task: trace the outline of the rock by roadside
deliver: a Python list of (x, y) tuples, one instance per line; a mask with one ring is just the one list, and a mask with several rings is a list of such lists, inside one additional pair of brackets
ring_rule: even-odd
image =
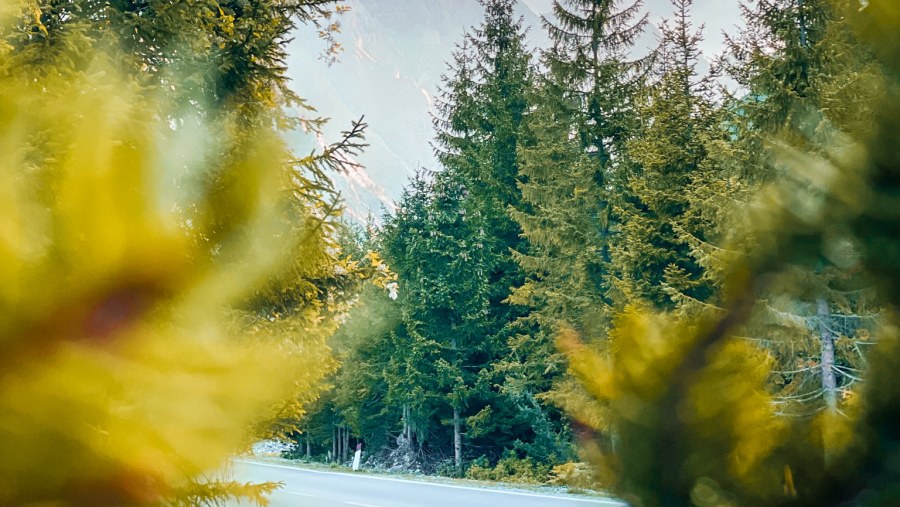
[(276, 439), (274, 440), (266, 440), (255, 443), (252, 447), (252, 455), (257, 456), (275, 456), (280, 457), (282, 452), (290, 449), (293, 444)]

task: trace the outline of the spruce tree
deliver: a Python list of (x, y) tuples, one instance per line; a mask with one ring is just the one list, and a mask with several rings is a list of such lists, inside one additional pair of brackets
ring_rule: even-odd
[(530, 252), (521, 251), (519, 259), (529, 276), (527, 283), (517, 291), (518, 302), (545, 300), (549, 321), (540, 323), (545, 333), (554, 334), (562, 322), (580, 327), (583, 311), (603, 305), (602, 286), (609, 260), (610, 206), (613, 194), (622, 190), (615, 175), (624, 166), (622, 152), (625, 142), (633, 132), (632, 98), (642, 62), (629, 61), (626, 55), (645, 24), (645, 17), (638, 17), (640, 1), (619, 10), (615, 1), (555, 1), (553, 7), (554, 19), (543, 19), (554, 45), (543, 56), (548, 72), (541, 83), (536, 109), (526, 119), (528, 138), (520, 151), (523, 206), (514, 214), (530, 244)]
[[(547, 421), (554, 417), (555, 406), (575, 407), (566, 401), (577, 388), (565, 381), (566, 364), (555, 343), (556, 336), (563, 328), (572, 327), (588, 335), (599, 335), (598, 323), (603, 322), (602, 259), (601, 250), (602, 232), (598, 219), (604, 212), (600, 191), (593, 176), (595, 165), (591, 158), (571, 136), (576, 127), (564, 99), (549, 79), (541, 79), (533, 94), (534, 108), (527, 114), (523, 129), (523, 145), (519, 152), (520, 182), (523, 205), (510, 211), (528, 242), (527, 249), (515, 251), (515, 259), (526, 275), (525, 281), (513, 290), (509, 299), (511, 303), (529, 307), (530, 311), (518, 320), (508, 356), (498, 367), (509, 377), (508, 389), (525, 400), (535, 401), (536, 421)], [(557, 434), (564, 432), (565, 424), (557, 423)], [(557, 453), (565, 454), (564, 445), (557, 445)]]
[(718, 128), (710, 95), (711, 83), (708, 77), (698, 75), (696, 70), (701, 54), (698, 46), (703, 35), (691, 25), (692, 0), (674, 0), (675, 20), (661, 24), (662, 35), (655, 65), (656, 79), (641, 95), (638, 104), (638, 116), (641, 124), (635, 136), (627, 145), (628, 158), (632, 163), (627, 174), (623, 177), (626, 191), (616, 202), (616, 215), (621, 222), (612, 252), (613, 270), (611, 286), (624, 302), (644, 302), (659, 308), (673, 309), (679, 301), (688, 300), (702, 302), (710, 297), (712, 290), (701, 283), (702, 268), (692, 256), (690, 243), (680, 236), (690, 234), (689, 204), (686, 192), (696, 171), (705, 163), (708, 142), (716, 136)]
[(438, 134), (434, 145), (443, 169), (440, 187), (459, 186), (462, 198), (455, 212), (464, 216), (465, 228), (447, 230), (444, 234), (456, 235), (456, 256), (463, 258), (468, 270), (465, 277), (454, 282), (450, 289), (464, 296), (473, 313), (466, 313), (462, 304), (457, 310), (454, 346), (466, 356), (460, 359), (475, 376), (466, 386), (464, 399), (460, 399), (459, 413), (454, 413), (454, 424), (458, 426), (461, 414), (467, 416), (467, 437), (496, 449), (510, 446), (516, 438), (511, 428), (528, 427), (528, 422), (498, 390), (504, 378), (491, 366), (505, 356), (511, 336), (510, 324), (520, 316), (524, 309), (507, 303), (510, 287), (521, 283), (522, 275), (511, 254), (511, 249), (521, 249), (520, 228), (509, 216), (509, 208), (518, 206), (521, 199), (516, 183), (519, 172), (517, 156), (522, 118), (527, 108), (526, 92), (530, 81), (530, 56), (525, 47), (523, 22), (514, 16), (512, 0), (483, 1), (485, 20), (467, 36), (454, 57), (450, 76), (446, 78), (439, 111), (435, 124)]
[(428, 333), (428, 329), (444, 324), (440, 317), (452, 303), (446, 299), (448, 292), (444, 277), (448, 257), (439, 250), (434, 250), (434, 237), (437, 227), (432, 209), (434, 194), (432, 183), (421, 172), (416, 174), (405, 191), (394, 216), (389, 217), (384, 229), (383, 248), (388, 260), (397, 272), (401, 286), (399, 300), (400, 322), (390, 335), (390, 358), (387, 369), (382, 370), (388, 386), (387, 401), (400, 421), (409, 451), (413, 452), (424, 444), (428, 435), (434, 432), (435, 403), (440, 403), (441, 387), (434, 368), (441, 356), (441, 337)]
[(647, 62), (630, 60), (628, 54), (647, 20), (639, 15), (640, 1), (620, 8), (617, 2), (569, 0), (553, 2), (553, 16), (542, 21), (554, 45), (542, 54), (546, 70), (534, 92), (534, 107), (526, 114), (519, 156), (522, 205), (511, 211), (527, 242), (527, 249), (516, 250), (516, 258), (526, 275), (526, 281), (515, 288), (510, 301), (530, 307), (531, 313), (519, 321), (516, 349), (520, 349), (507, 366), (520, 372), (523, 379), (531, 379), (531, 388), (545, 393), (540, 396), (579, 414), (579, 418), (597, 419), (595, 409), (588, 410), (583, 391), (561, 372), (565, 366), (553, 343), (561, 331), (570, 327), (596, 339), (600, 348), (609, 320), (607, 289), (612, 229), (611, 204), (623, 190), (620, 175), (626, 165), (624, 150), (626, 141), (634, 134), (633, 96)]
[(554, 46), (543, 55), (549, 70), (564, 95), (575, 107), (578, 140), (583, 148), (595, 159), (599, 168), (596, 176), (601, 183), (605, 181), (603, 172), (611, 173), (611, 165), (628, 137), (633, 120), (630, 105), (635, 88), (639, 83), (636, 72), (647, 62), (630, 60), (628, 55), (635, 41), (645, 27), (647, 15), (640, 16), (642, 2), (638, 0), (620, 8), (616, 0), (553, 0), (553, 19), (543, 18), (543, 23)]
[[(782, 188), (794, 201), (815, 193), (815, 182), (809, 181), (797, 167), (782, 161), (797, 150), (824, 156), (834, 143), (833, 132), (837, 130), (864, 132), (873, 114), (871, 103), (881, 73), (871, 53), (858, 43), (845, 19), (854, 2), (808, 0), (801, 2), (761, 0), (742, 9), (748, 27), (736, 38), (727, 41), (735, 57), (724, 64), (732, 77), (747, 88), (747, 96), (733, 100), (735, 145), (746, 163), (739, 177), (752, 193), (768, 186)], [(848, 393), (866, 361), (857, 344), (872, 332), (877, 309), (865, 282), (853, 272), (853, 242), (847, 242), (843, 250), (790, 268), (759, 304), (757, 316), (746, 331), (750, 338), (767, 347), (779, 359), (771, 380), (782, 395), (777, 401), (780, 414), (806, 416), (825, 409), (832, 414), (839, 410), (839, 392)], [(773, 142), (782, 147), (773, 150)]]
[[(779, 299), (805, 311), (782, 316), (786, 319), (800, 317), (797, 329), (817, 338), (822, 332), (817, 300), (823, 278), (834, 289), (839, 278), (828, 271), (852, 266), (851, 280), (864, 271), (878, 279), (894, 281), (896, 274), (896, 232), (898, 92), (896, 74), (900, 46), (895, 35), (900, 18), (894, 2), (873, 0), (864, 7), (844, 11), (845, 18), (859, 22), (859, 36), (868, 40), (891, 68), (888, 87), (857, 73), (855, 77), (872, 83), (870, 104), (880, 108), (868, 124), (855, 120), (856, 128), (835, 129), (834, 111), (824, 107), (810, 116), (817, 134), (789, 131), (768, 155), (772, 183), (759, 193), (753, 208), (736, 203), (738, 213), (752, 217), (727, 224), (740, 230), (731, 240), (709, 246), (732, 251), (717, 254), (724, 292), (717, 298), (718, 311), (688, 319), (632, 309), (618, 321), (615, 333), (621, 345), (611, 359), (594, 356), (574, 338), (564, 341), (578, 373), (593, 396), (608, 403), (621, 431), (624, 460), (596, 460), (601, 467), (612, 466), (624, 500), (641, 505), (694, 505), (705, 502), (756, 505), (892, 505), (897, 503), (897, 433), (898, 391), (893, 373), (898, 366), (897, 337), (892, 324), (880, 331), (882, 341), (868, 359), (872, 366), (866, 387), (850, 397), (842, 416), (818, 418), (814, 425), (772, 416), (772, 407), (782, 405), (763, 389), (771, 358), (746, 345), (747, 329), (761, 327), (767, 307), (758, 298)], [(721, 187), (727, 187), (740, 176), (761, 178), (760, 167), (746, 165), (744, 174), (723, 163), (733, 153), (736, 166), (756, 159), (739, 147), (741, 129), (752, 130), (753, 124), (722, 123), (734, 142), (721, 153)], [(810, 81), (852, 83), (853, 78), (825, 72), (809, 74)], [(891, 281), (881, 285), (881, 296), (893, 306), (898, 294)], [(712, 212), (697, 216), (716, 217), (726, 205), (724, 200), (707, 202)], [(847, 70), (871, 65), (865, 58), (847, 64)], [(768, 56), (777, 55), (778, 44), (767, 44)], [(726, 222), (720, 222), (718, 234), (727, 237)], [(831, 304), (838, 300), (834, 290), (827, 293)], [(823, 99), (822, 88), (807, 91)], [(739, 108), (726, 112), (741, 117)], [(847, 92), (847, 101), (860, 100)], [(838, 331), (834, 324), (823, 330)]]

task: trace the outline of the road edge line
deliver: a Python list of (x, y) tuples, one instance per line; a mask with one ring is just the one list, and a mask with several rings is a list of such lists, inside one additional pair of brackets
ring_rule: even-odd
[(628, 507), (625, 502), (609, 499), (601, 499), (573, 498), (561, 495), (529, 493), (518, 491), (508, 491), (486, 488), (481, 488), (432, 482), (376, 476), (361, 474), (353, 474), (342, 472), (335, 472), (282, 465), (242, 459), (235, 459), (232, 461), (253, 465), (318, 474), (335, 475), (366, 479), (426, 485), (491, 493), (543, 498), (551, 498), (565, 501), (598, 504), (619, 507)]

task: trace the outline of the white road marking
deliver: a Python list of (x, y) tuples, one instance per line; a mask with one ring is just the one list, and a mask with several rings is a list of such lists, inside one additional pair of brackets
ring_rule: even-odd
[(556, 495), (549, 495), (530, 493), (515, 491), (508, 491), (485, 488), (480, 488), (431, 482), (417, 481), (393, 478), (379, 477), (367, 475), (325, 471), (317, 470), (244, 460), (234, 460), (234, 461), (252, 465), (290, 470), (309, 473), (319, 474), (344, 476), (362, 479), (377, 480), (438, 487), (467, 490), (480, 492), (521, 496), (551, 499), (563, 501), (604, 505), (618, 507), (628, 507), (624, 502), (613, 500), (596, 500), (590, 499), (572, 498)]
[[(298, 496), (306, 497), (311, 498), (318, 498), (322, 499), (324, 498), (311, 494), (293, 491), (283, 491), (286, 493)], [(349, 501), (341, 501), (347, 505), (351, 505), (359, 507), (381, 507), (371, 504), (361, 503)]]

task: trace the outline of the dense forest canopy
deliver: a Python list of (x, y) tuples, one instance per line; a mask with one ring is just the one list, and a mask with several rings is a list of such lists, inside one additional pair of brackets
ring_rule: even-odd
[[(483, 0), (484, 21), (462, 37), (448, 64), (435, 117), (437, 166), (417, 173), (383, 227), (364, 230), (365, 246), (379, 251), (398, 276), (399, 298), (366, 293), (334, 341), (342, 364), (331, 380), (336, 387), (319, 401), (293, 455), (346, 460), (347, 442), (362, 442), (390, 466), (501, 480), (576, 483), (586, 474), (636, 505), (672, 505), (713, 504), (839, 503), (852, 497), (858, 478), (833, 479), (843, 466), (859, 467), (883, 443), (870, 440), (867, 397), (877, 383), (870, 373), (892, 348), (892, 301), (878, 272), (888, 233), (856, 228), (868, 221), (867, 196), (884, 195), (880, 210), (897, 208), (884, 179), (875, 180), (868, 155), (883, 127), (877, 108), (891, 102), (892, 65), (871, 15), (886, 23), (897, 13), (887, 2), (761, 0), (744, 2), (744, 26), (727, 35), (726, 50), (707, 73), (701, 72), (703, 29), (694, 20), (692, 0), (673, 0), (674, 17), (661, 24), (659, 46), (646, 58), (631, 60), (632, 45), (646, 25), (639, 2), (559, 0), (543, 21), (552, 46), (530, 49), (511, 0)], [(873, 504), (889, 505), (893, 493), (875, 488)]]
[(242, 484), (210, 472), (260, 438), (294, 439), (293, 458), (347, 462), (353, 445), (363, 444), (372, 464), (448, 475), (605, 489), (635, 506), (728, 505), (894, 505), (900, 502), (900, 389), (892, 377), (900, 366), (896, 318), (900, 215), (897, 138), (900, 127), (900, 5), (891, 0), (746, 0), (742, 27), (727, 35), (727, 50), (706, 73), (692, 0), (672, 0), (675, 15), (660, 26), (659, 46), (645, 58), (632, 59), (632, 46), (647, 25), (639, 0), (556, 0), (542, 24), (551, 46), (530, 48), (513, 0), (480, 0), (485, 19), (463, 35), (448, 61), (434, 116), (436, 167), (421, 169), (382, 225), (345, 223), (331, 178), (365, 148), (363, 120), (317, 152), (295, 154), (285, 140), (300, 134), (319, 137), (325, 121), (293, 90), (285, 77), (286, 43), (294, 30), (317, 30), (327, 59), (340, 52), (333, 37), (346, 6), (336, 0), (2, 1), (0, 9), (0, 320), (0, 505), (203, 505), (237, 497), (264, 505), (275, 484)]

